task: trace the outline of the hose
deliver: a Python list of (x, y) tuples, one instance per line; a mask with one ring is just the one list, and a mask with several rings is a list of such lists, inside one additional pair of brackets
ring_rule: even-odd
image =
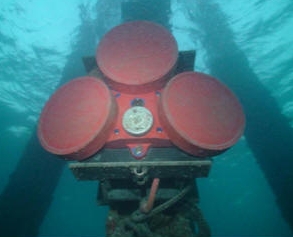
[(164, 203), (158, 206), (152, 210), (148, 213), (143, 213), (139, 210), (134, 211), (131, 216), (131, 219), (135, 222), (141, 222), (163, 211), (167, 209), (174, 204), (184, 197), (191, 189), (193, 187), (190, 185), (182, 189), (182, 191)]

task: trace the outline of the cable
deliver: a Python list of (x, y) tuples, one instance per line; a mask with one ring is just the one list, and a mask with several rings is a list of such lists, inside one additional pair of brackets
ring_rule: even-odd
[(143, 213), (139, 210), (134, 211), (131, 215), (131, 219), (135, 222), (141, 222), (161, 212), (165, 210), (177, 202), (182, 198), (191, 190), (192, 186), (190, 185), (186, 187), (178, 194), (164, 203), (158, 206), (148, 213)]

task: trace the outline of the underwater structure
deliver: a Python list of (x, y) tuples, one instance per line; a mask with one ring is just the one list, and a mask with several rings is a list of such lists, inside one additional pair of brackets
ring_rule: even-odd
[(107, 236), (188, 236), (210, 236), (210, 229), (197, 205), (199, 199), (194, 178), (207, 177), (212, 163), (210, 158), (224, 152), (236, 143), (244, 131), (245, 119), (241, 104), (229, 88), (215, 78), (205, 74), (193, 71), (195, 51), (178, 52), (177, 44), (171, 33), (163, 27), (150, 21), (130, 21), (115, 27), (104, 35), (98, 46), (95, 57), (85, 57), (84, 62), (89, 74), (71, 80), (56, 91), (46, 104), (39, 119), (38, 136), (43, 147), (48, 151), (66, 160), (72, 160), (69, 166), (77, 180), (99, 180), (98, 204), (110, 206), (106, 227)]
[[(179, 117), (182, 126), (193, 114), (193, 106), (188, 106), (186, 112), (182, 106), (190, 101), (181, 102), (176, 105), (172, 101), (178, 102), (181, 98), (188, 98), (192, 101), (199, 99), (191, 94), (181, 92), (174, 96), (177, 92), (177, 86), (190, 89), (188, 76), (195, 78), (202, 76), (217, 84), (217, 80), (209, 76), (192, 72), (195, 55), (195, 51), (177, 52), (176, 63), (153, 81), (143, 80), (136, 85), (126, 76), (121, 82), (118, 77), (112, 75), (113, 69), (102, 66), (108, 51), (107, 45), (105, 54), (100, 52), (100, 56), (82, 58), (88, 74), (70, 82), (64, 86), (70, 91), (83, 85), (86, 91), (92, 92), (89, 104), (94, 100), (100, 102), (95, 106), (106, 115), (104, 122), (93, 119), (97, 123), (93, 130), (85, 128), (91, 124), (84, 123), (84, 127), (72, 127), (84, 135), (89, 135), (91, 130), (97, 140), (90, 140), (90, 144), (74, 140), (69, 141), (82, 146), (70, 153), (61, 154), (62, 158), (77, 160), (69, 165), (76, 178), (83, 180), (100, 180), (98, 203), (111, 206), (106, 227), (109, 236), (119, 235), (121, 229), (129, 235), (133, 234), (147, 236), (152, 231), (163, 235), (167, 233), (182, 236), (183, 232), (175, 233), (177, 226), (199, 225), (198, 235), (208, 236), (209, 228), (196, 204), (199, 200), (195, 181), (196, 177), (207, 177), (212, 164), (211, 157), (232, 146), (233, 142), (224, 147), (222, 143), (218, 151), (215, 147), (213, 141), (203, 144), (196, 143), (204, 137), (192, 137), (191, 141), (184, 136), (185, 131), (191, 132), (173, 122)], [(246, 113), (247, 128), (244, 134), (257, 160), (277, 197), (277, 202), (286, 220), (292, 224), (292, 182), (286, 182), (292, 178), (292, 172), (287, 172), (292, 166), (292, 130), (277, 106), (276, 102), (262, 86), (248, 64), (244, 54), (234, 44), (232, 35), (218, 8), (212, 4), (199, 0), (202, 12), (213, 12), (218, 25), (209, 24), (205, 17), (192, 19), (201, 23), (208, 36), (202, 40), (213, 47), (207, 47), (212, 53), (220, 57), (211, 58), (211, 73), (222, 81), (238, 94)], [(59, 159), (39, 148), (34, 148), (38, 138), (33, 136), (9, 183), (0, 197), (0, 220), (9, 236), (22, 236), (26, 234), (37, 237), (37, 231), (49, 207), (55, 187), (65, 164), (64, 160)], [(143, 19), (159, 23), (168, 29), (168, 18), (161, 9), (169, 9), (170, 1), (148, 1), (147, 7), (142, 2), (129, 1), (121, 4), (123, 21)], [(66, 79), (80, 76), (74, 62), (68, 61)], [(84, 98), (68, 93), (62, 93), (58, 90), (55, 95), (61, 97), (61, 105), (67, 100), (61, 96), (69, 96), (69, 105), (72, 98), (80, 101)], [(76, 107), (65, 107), (64, 112), (91, 117), (84, 111), (75, 111)], [(33, 217), (18, 224), (18, 228), (14, 228), (15, 220), (29, 215)], [(44, 147), (55, 154), (61, 151), (60, 147), (46, 147), (44, 142)], [(191, 116), (181, 119), (177, 113), (178, 109)], [(243, 86), (253, 94), (251, 98), (245, 97)], [(228, 55), (225, 47), (218, 47), (218, 44), (233, 46)], [(272, 102), (268, 108), (261, 107), (264, 99)], [(136, 128), (135, 122), (144, 120), (144, 126)], [(188, 236), (195, 229), (187, 228), (183, 235)], [(220, 93), (223, 84), (215, 86)], [(218, 29), (227, 29), (221, 34), (217, 34)], [(145, 92), (142, 85), (147, 84), (149, 88)], [(71, 121), (75, 116), (70, 116), (64, 121)], [(231, 71), (227, 70), (232, 64), (235, 70)], [(210, 94), (207, 102), (213, 101)], [(32, 184), (23, 189), (23, 184)], [(48, 103), (56, 104), (52, 98)], [(152, 40), (144, 42), (144, 47)], [(16, 207), (12, 213), (10, 206)], [(101, 101), (109, 102), (105, 106)], [(217, 120), (211, 123), (217, 126)], [(199, 107), (199, 111), (204, 112), (203, 108)], [(154, 50), (162, 51), (159, 47)], [(104, 47), (99, 45), (100, 51)], [(28, 163), (35, 163), (33, 167)], [(97, 147), (91, 148), (94, 143)], [(34, 174), (28, 177), (27, 173)], [(269, 130), (270, 137), (266, 135)], [(247, 81), (241, 80), (245, 77)]]

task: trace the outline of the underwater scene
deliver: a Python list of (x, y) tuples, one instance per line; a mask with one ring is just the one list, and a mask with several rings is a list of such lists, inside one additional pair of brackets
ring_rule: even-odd
[(1, 0), (0, 8), (0, 237), (41, 237), (58, 236), (113, 237), (184, 236), (188, 237), (293, 236), (293, 0), (274, 1), (254, 0), (250, 1), (212, 0), (42, 0)]

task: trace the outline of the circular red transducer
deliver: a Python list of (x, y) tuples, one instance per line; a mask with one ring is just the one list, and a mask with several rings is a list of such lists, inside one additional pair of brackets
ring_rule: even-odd
[(109, 31), (102, 39), (97, 49), (96, 56), (97, 63), (100, 69), (107, 78), (112, 89), (127, 93), (140, 93), (147, 92), (161, 88), (165, 85), (166, 81), (175, 67), (178, 55), (177, 43), (171, 33), (163, 27), (154, 23), (146, 21), (133, 21), (118, 26)]
[(113, 97), (107, 86), (102, 80), (92, 77), (82, 77), (73, 80), (59, 88), (51, 97), (44, 107), (39, 120), (38, 131), (38, 135), (41, 145), (48, 151), (54, 154), (60, 155), (67, 159), (80, 160), (87, 158), (99, 150), (105, 143), (114, 125), (117, 113), (117, 106)]
[(186, 152), (196, 156), (203, 157), (215, 155), (219, 154), (235, 144), (242, 134), (245, 126), (245, 116), (241, 105), (235, 95), (223, 84), (216, 79), (205, 74), (193, 72), (185, 72), (178, 75), (171, 79), (162, 93), (159, 105), (159, 114), (163, 127), (173, 143)]

